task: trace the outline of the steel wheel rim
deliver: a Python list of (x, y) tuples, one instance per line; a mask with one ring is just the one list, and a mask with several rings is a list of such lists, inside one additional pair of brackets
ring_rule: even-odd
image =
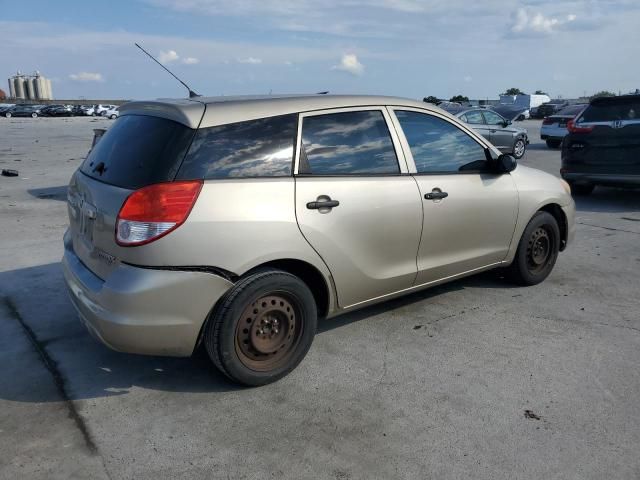
[(302, 334), (303, 327), (301, 311), (299, 307), (299, 303), (295, 297), (283, 292), (278, 292), (262, 296), (246, 307), (236, 326), (235, 343), (236, 352), (240, 361), (248, 368), (257, 371), (270, 371), (288, 364), (289, 360), (293, 357)]
[(542, 226), (535, 229), (530, 238), (527, 247), (527, 264), (530, 272), (534, 274), (539, 273), (545, 269), (551, 259), (554, 246), (554, 242), (553, 237), (547, 226)]
[(515, 155), (519, 157), (520, 156), (524, 154), (524, 143), (522, 140), (518, 140), (516, 143), (514, 150)]

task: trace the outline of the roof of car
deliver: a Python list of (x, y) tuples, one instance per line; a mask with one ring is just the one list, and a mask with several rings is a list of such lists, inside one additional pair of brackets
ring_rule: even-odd
[(307, 94), (301, 95), (228, 96), (208, 97), (197, 97), (190, 99), (160, 99), (152, 101), (140, 101), (130, 102), (120, 107), (121, 114), (140, 114), (160, 116), (172, 119), (193, 128), (214, 126), (280, 115), (318, 110), (348, 107), (387, 105), (414, 107), (432, 111), (443, 112), (440, 108), (424, 102), (400, 97), (363, 95), (338, 95)]
[(628, 95), (623, 95), (608, 97), (598, 97), (591, 99), (590, 104), (593, 105), (605, 104), (616, 103), (625, 103), (629, 101), (640, 101), (640, 95), (636, 94), (630, 94)]

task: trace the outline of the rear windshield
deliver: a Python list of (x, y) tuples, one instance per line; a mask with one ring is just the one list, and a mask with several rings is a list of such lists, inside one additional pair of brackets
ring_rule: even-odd
[(581, 117), (581, 121), (586, 122), (606, 122), (618, 120), (636, 120), (640, 119), (640, 97), (636, 100), (615, 101), (598, 103), (589, 105)]
[(571, 105), (573, 106), (568, 106), (564, 108), (557, 112), (554, 116), (574, 116), (581, 112), (585, 107), (585, 105)]
[(155, 183), (173, 180), (185, 155), (194, 134), (194, 130), (167, 119), (149, 116), (126, 115), (118, 118), (97, 143), (81, 166), (81, 170), (84, 174), (103, 182), (127, 189), (137, 189)]

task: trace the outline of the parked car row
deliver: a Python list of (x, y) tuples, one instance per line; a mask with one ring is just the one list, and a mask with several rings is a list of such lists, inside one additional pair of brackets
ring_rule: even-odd
[(60, 104), (44, 105), (22, 104), (2, 104), (0, 107), (0, 115), (8, 118), (15, 117), (59, 117), (82, 116), (104, 116), (108, 118), (114, 119), (119, 116), (119, 111), (117, 105), (66, 105)]

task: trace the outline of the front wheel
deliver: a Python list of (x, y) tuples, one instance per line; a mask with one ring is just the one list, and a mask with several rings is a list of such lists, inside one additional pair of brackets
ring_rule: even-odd
[(533, 217), (525, 229), (519, 243), (515, 258), (508, 271), (510, 278), (516, 283), (527, 286), (535, 285), (545, 280), (552, 270), (556, 262), (560, 245), (560, 233), (557, 221), (549, 212), (539, 211)]
[(12, 116), (13, 115), (9, 112), (6, 112), (5, 115), (6, 118), (11, 118)]
[(520, 159), (524, 156), (526, 149), (526, 143), (524, 139), (520, 138), (518, 138), (515, 143), (514, 146), (513, 151), (513, 155), (516, 159)]
[(33, 112), (31, 115), (32, 118), (36, 118), (38, 115), (37, 113)]
[(264, 385), (278, 380), (294, 370), (306, 355), (313, 341), (317, 324), (317, 310), (313, 295), (305, 283), (297, 277), (281, 270), (270, 269), (258, 271), (239, 281), (226, 293), (209, 318), (204, 335), (204, 342), (209, 356), (219, 370), (235, 382), (248, 386)]
[(114, 119), (116, 118), (116, 115), (114, 114), (112, 114), (109, 118), (113, 120)]

